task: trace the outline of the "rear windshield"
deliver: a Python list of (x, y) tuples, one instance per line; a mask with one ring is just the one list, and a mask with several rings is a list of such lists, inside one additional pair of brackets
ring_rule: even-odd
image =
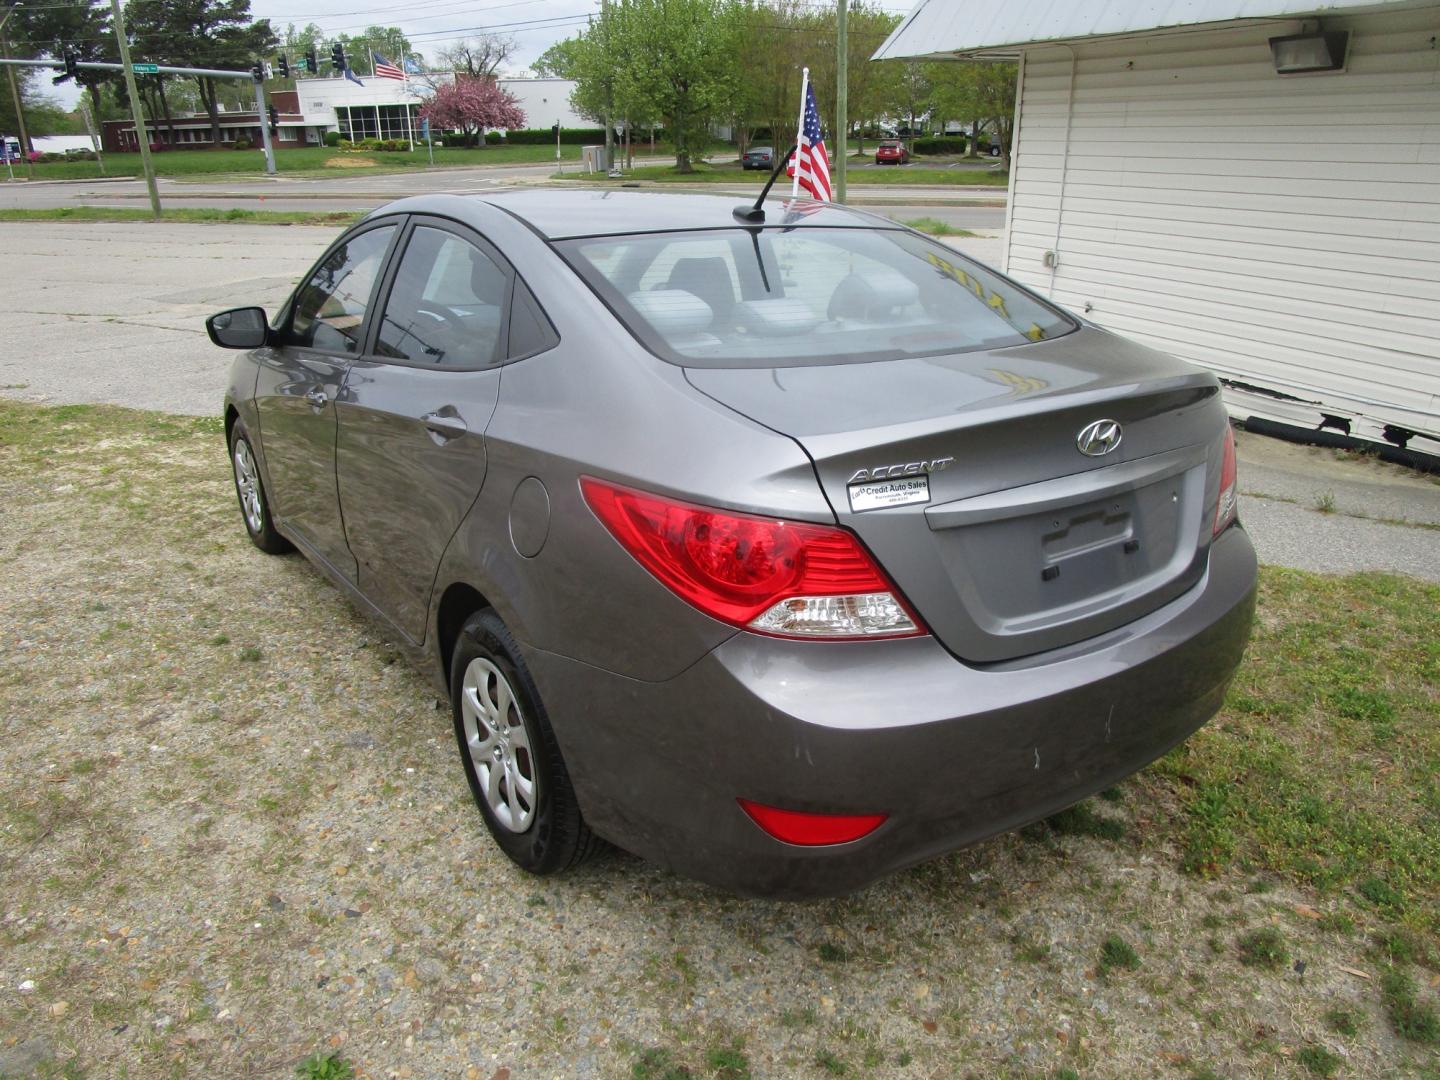
[(1006, 347), (1056, 337), (1076, 328), (1070, 320), (1016, 284), (944, 247), (912, 233), (896, 230), (844, 228), (739, 229), (615, 236), (560, 241), (557, 248), (649, 350), (668, 360), (692, 367), (778, 367), (882, 360)]

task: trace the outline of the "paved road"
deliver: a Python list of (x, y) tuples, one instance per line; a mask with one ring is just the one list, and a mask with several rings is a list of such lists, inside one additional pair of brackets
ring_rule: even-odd
[[(273, 310), (336, 233), (332, 228), (232, 225), (12, 223), (5, 225), (7, 284), (0, 306), (0, 394), (47, 403), (108, 402), (180, 413), (213, 414), (219, 407), (230, 357), (205, 340), (203, 317), (238, 303), (261, 303)], [(1376, 519), (1392, 519), (1440, 526), (1440, 483), (1384, 464), (1347, 461), (1334, 453), (1241, 434), (1239, 443), (1242, 516), (1266, 562), (1322, 571), (1397, 570), (1440, 581), (1440, 532)], [(983, 259), (992, 258), (993, 240), (960, 240), (953, 243)]]
[[(548, 185), (555, 165), (549, 164), (420, 170), (386, 175), (256, 178), (244, 181), (160, 180), (162, 204), (174, 208), (306, 210), (369, 210), (403, 196), (428, 193), (470, 194), (522, 186)], [(924, 216), (936, 218), (954, 227), (972, 230), (998, 230), (1004, 227), (1006, 193), (1004, 189), (947, 187), (942, 185), (872, 185), (850, 184), (851, 201), (902, 221)], [(135, 180), (0, 184), (0, 208), (52, 208), (80, 205), (147, 207), (149, 199), (143, 182)], [(731, 195), (752, 200), (758, 192), (754, 187), (741, 184), (646, 185), (677, 193)]]

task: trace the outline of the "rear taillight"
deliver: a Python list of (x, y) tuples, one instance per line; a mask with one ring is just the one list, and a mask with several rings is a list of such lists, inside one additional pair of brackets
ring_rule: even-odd
[(739, 798), (739, 805), (762, 830), (772, 837), (786, 843), (807, 846), (830, 845), (851, 842), (871, 833), (886, 820), (886, 814), (824, 814), (787, 810)]
[(580, 481), (586, 502), (618, 542), (653, 575), (683, 599), (710, 616), (756, 632), (785, 637), (834, 639), (915, 636), (926, 631), (856, 537), (840, 528), (728, 512), (680, 502), (585, 477)]
[(1219, 492), (1212, 535), (1217, 535), (1237, 519), (1238, 505), (1236, 450), (1233, 429), (1227, 424), (1225, 431), (1223, 456)]

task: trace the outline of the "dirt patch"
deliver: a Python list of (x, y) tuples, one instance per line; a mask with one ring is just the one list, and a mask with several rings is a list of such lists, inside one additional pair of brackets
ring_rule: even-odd
[[(94, 1075), (288, 1075), (305, 1055), (334, 1051), (367, 1076), (622, 1076), (705, 1075), (808, 1076), (1049, 1076), (1294, 1076), (1333, 1056), (1346, 1076), (1395, 1076), (1434, 1067), (1433, 1049), (1394, 1034), (1378, 987), (1383, 971), (1364, 903), (1255, 870), (1265, 852), (1238, 849), (1249, 864), (1216, 862), (1206, 877), (1183, 873), (1190, 787), (1216, 782), (1193, 759), (1173, 758), (1077, 812), (895, 877), (849, 899), (797, 905), (740, 900), (617, 853), (567, 879), (529, 879), (496, 854), (469, 800), (444, 709), (425, 680), (301, 558), (260, 555), (242, 533), (217, 424), (108, 410), (42, 409), (0, 404), (0, 711), (0, 1050), (30, 1047)], [(1202, 738), (1241, 739), (1246, 703)], [(1415, 965), (1420, 1005), (1434, 1001), (1433, 970)], [(1274, 964), (1250, 963), (1259, 930)]]
[(346, 155), (340, 155), (326, 159), (324, 167), (339, 169), (366, 168), (374, 167), (379, 164), (375, 159), (362, 156)]

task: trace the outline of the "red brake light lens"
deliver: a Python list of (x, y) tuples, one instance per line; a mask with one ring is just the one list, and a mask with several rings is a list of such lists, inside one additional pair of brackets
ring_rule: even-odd
[(585, 499), (605, 527), (636, 560), (676, 594), (711, 617), (759, 632), (780, 636), (829, 639), (920, 635), (926, 631), (856, 537), (841, 528), (729, 512), (685, 503), (585, 477), (580, 481)]
[(1238, 513), (1237, 468), (1235, 438), (1233, 430), (1227, 423), (1226, 427), (1219, 492), (1212, 535), (1217, 535), (1236, 520)]
[(767, 834), (786, 843), (805, 846), (817, 846), (839, 844), (857, 840), (874, 831), (888, 818), (886, 814), (821, 814), (781, 809), (739, 798), (738, 803), (748, 816)]

